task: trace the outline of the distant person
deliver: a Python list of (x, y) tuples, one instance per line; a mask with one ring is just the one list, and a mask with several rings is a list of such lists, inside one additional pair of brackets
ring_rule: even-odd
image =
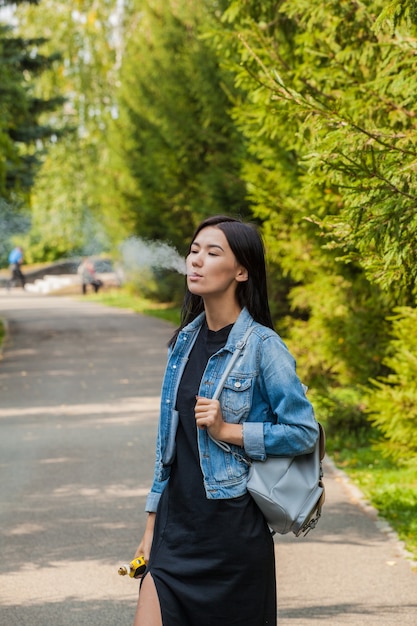
[(21, 268), (23, 264), (24, 257), (22, 248), (20, 246), (16, 246), (10, 253), (8, 259), (10, 267), (11, 275), (8, 285), (8, 288), (10, 288), (19, 282), (24, 290), (26, 280)]
[(103, 283), (97, 276), (95, 271), (94, 264), (88, 257), (84, 257), (77, 271), (81, 279), (82, 287), (82, 293), (85, 295), (87, 292), (87, 288), (89, 284), (94, 290), (94, 294), (98, 292)]

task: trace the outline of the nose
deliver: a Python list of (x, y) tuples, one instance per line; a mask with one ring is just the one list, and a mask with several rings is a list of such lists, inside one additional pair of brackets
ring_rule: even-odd
[(201, 266), (202, 262), (202, 259), (201, 252), (197, 252), (199, 253), (194, 253), (191, 258), (191, 263), (193, 267), (197, 267)]

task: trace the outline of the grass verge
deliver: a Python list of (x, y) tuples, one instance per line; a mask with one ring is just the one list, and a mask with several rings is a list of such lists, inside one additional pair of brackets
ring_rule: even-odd
[(382, 518), (386, 520), (396, 532), (416, 561), (417, 561), (417, 463), (405, 464), (397, 463), (381, 457), (371, 446), (364, 446), (354, 449), (348, 446), (338, 451), (328, 450), (337, 466), (344, 471), (361, 490), (366, 498), (377, 510)]
[(155, 317), (165, 320), (172, 323), (177, 327), (180, 322), (180, 308), (170, 303), (157, 303), (137, 295), (133, 295), (122, 289), (113, 290), (112, 289), (96, 294), (92, 294), (82, 297), (105, 305), (128, 309), (138, 313)]

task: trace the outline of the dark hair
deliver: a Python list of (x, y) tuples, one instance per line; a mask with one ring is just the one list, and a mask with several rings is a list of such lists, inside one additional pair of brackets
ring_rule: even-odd
[[(272, 329), (273, 325), (268, 301), (264, 244), (255, 226), (232, 217), (218, 215), (207, 218), (199, 224), (193, 235), (189, 249), (200, 231), (207, 227), (217, 227), (223, 232), (236, 259), (248, 272), (248, 280), (238, 283), (236, 294), (241, 308), (246, 307), (254, 320)], [(191, 293), (187, 288), (181, 312), (181, 324), (172, 338), (170, 343), (174, 342), (180, 330), (197, 317), (204, 309), (203, 299), (199, 296)]]

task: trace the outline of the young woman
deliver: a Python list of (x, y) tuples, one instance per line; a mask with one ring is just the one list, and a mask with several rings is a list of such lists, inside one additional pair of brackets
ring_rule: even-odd
[[(144, 555), (147, 567), (141, 586), (134, 626), (268, 626), (276, 624), (276, 594), (274, 546), (269, 528), (246, 488), (248, 465), (242, 458), (265, 460), (268, 455), (295, 455), (311, 452), (318, 435), (318, 426), (303, 387), (296, 374), (294, 360), (273, 328), (267, 296), (264, 250), (261, 238), (253, 226), (229, 217), (217, 216), (204, 220), (194, 234), (187, 258), (187, 287), (181, 325), (172, 339), (163, 383), (154, 480), (146, 505), (148, 516), (145, 532), (135, 556)], [(252, 330), (244, 349), (228, 378), (218, 401), (211, 399), (229, 358), (249, 326)], [(239, 454), (238, 458), (218, 447), (210, 437), (229, 443)]]

